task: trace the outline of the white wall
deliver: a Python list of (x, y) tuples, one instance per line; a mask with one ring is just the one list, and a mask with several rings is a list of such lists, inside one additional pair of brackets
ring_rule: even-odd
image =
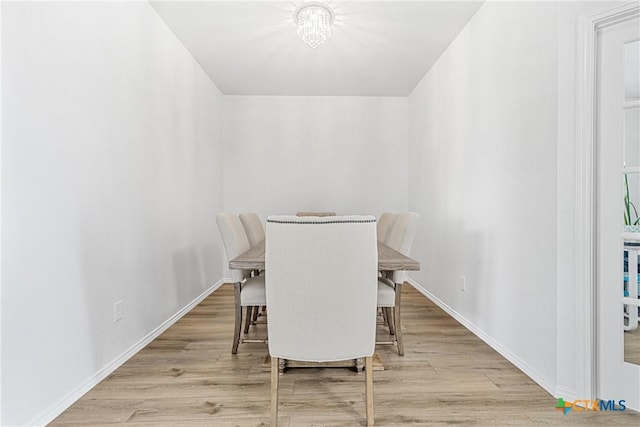
[[(484, 4), (409, 97), (409, 208), (423, 215), (412, 255), (422, 262), (422, 270), (413, 276), (417, 282), (547, 389), (554, 391), (556, 378), (556, 335), (561, 326), (557, 323), (556, 280), (557, 254), (557, 89), (558, 83), (557, 4), (544, 2), (489, 3)], [(459, 291), (458, 278), (466, 276), (466, 292)]]
[(334, 211), (340, 214), (368, 213), (376, 215), (386, 210), (407, 210), (407, 98), (383, 97), (326, 97), (226, 96), (225, 101), (224, 142), (224, 209), (237, 212), (256, 211), (263, 219), (269, 214), (303, 211)]
[[(101, 370), (214, 285), (222, 276), (222, 253), (213, 217), (222, 208), (221, 163), (222, 95), (146, 2), (2, 3), (2, 376), (2, 425), (21, 425), (46, 421), (95, 379)], [(124, 319), (114, 324), (113, 303), (122, 299)]]

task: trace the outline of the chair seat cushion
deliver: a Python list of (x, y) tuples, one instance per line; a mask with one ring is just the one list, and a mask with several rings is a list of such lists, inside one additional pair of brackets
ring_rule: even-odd
[(392, 284), (382, 279), (378, 279), (378, 294), (377, 307), (395, 307), (395, 289)]
[(251, 306), (266, 305), (265, 280), (265, 276), (263, 275), (248, 278), (242, 286), (241, 297), (241, 306)]

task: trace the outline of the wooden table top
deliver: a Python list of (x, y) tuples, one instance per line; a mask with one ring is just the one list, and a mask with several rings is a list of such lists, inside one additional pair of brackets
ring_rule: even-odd
[[(416, 271), (420, 270), (420, 264), (419, 262), (400, 253), (378, 241), (378, 266), (380, 271), (390, 271), (403, 270)], [(229, 263), (229, 269), (237, 269), (256, 270), (265, 268), (265, 241), (255, 246), (244, 253), (233, 259)]]

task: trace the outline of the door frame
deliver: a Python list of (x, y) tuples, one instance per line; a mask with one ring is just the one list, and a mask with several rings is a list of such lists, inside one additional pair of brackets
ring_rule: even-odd
[(583, 49), (579, 49), (578, 63), (577, 122), (575, 223), (576, 243), (574, 255), (576, 268), (575, 282), (577, 311), (577, 346), (576, 350), (577, 390), (584, 398), (596, 399), (597, 390), (597, 310), (596, 289), (597, 266), (596, 252), (597, 246), (596, 231), (596, 181), (597, 175), (596, 138), (596, 101), (597, 31), (608, 26), (614, 25), (640, 15), (640, 6), (636, 0), (605, 12), (585, 18), (582, 23), (579, 41)]

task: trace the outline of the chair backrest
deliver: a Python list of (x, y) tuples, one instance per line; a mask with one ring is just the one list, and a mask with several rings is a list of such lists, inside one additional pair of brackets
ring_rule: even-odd
[[(243, 227), (238, 215), (231, 213), (220, 213), (216, 215), (216, 221), (221, 234), (228, 261), (234, 258), (250, 249), (250, 245)], [(232, 269), (230, 271), (234, 282), (240, 282), (250, 274), (250, 270), (242, 270)]]
[(269, 352), (274, 357), (303, 361), (320, 362), (343, 360), (373, 355), (375, 347), (377, 288), (377, 250), (375, 216), (300, 217), (294, 216), (268, 216), (266, 228), (266, 297), (268, 309)]
[(396, 215), (390, 212), (385, 212), (380, 215), (377, 224), (377, 237), (379, 241), (384, 242), (388, 232), (393, 226), (396, 219)]
[[(392, 227), (388, 232), (384, 243), (388, 246), (404, 255), (409, 256), (414, 239), (416, 231), (419, 214), (412, 212), (405, 212), (396, 214), (396, 219)], [(396, 271), (393, 275), (393, 281), (396, 283), (403, 283), (409, 274), (405, 271)]]
[(244, 213), (239, 215), (240, 220), (247, 236), (250, 246), (252, 247), (260, 243), (265, 240), (265, 233), (264, 228), (260, 219), (258, 215), (254, 213)]

